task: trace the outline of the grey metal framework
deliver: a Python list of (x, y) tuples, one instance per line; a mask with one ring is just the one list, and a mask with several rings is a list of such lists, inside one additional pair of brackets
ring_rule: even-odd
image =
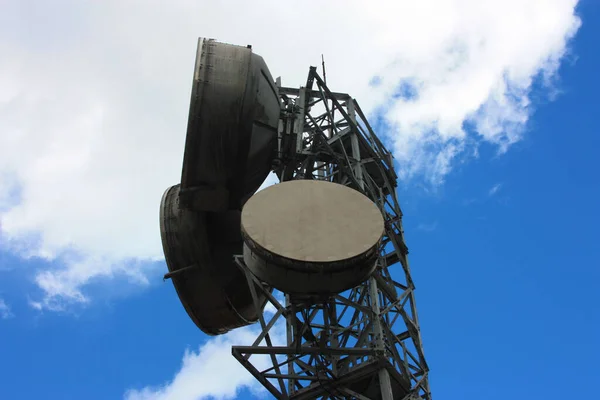
[[(347, 94), (331, 92), (315, 68), (311, 66), (306, 85), (298, 89), (283, 87), (277, 82), (282, 103), (276, 164), (272, 167), (282, 181), (297, 179), (320, 179), (347, 185), (365, 194), (380, 207), (385, 219), (385, 232), (375, 273), (364, 283), (341, 294), (322, 297), (285, 295), (284, 305), (246, 268), (242, 257), (236, 257), (237, 264), (245, 272), (254, 300), (259, 308), (257, 291), (261, 290), (277, 311), (269, 320), (264, 314), (259, 320), (262, 331), (251, 346), (233, 346), (232, 353), (276, 399), (431, 399), (428, 377), (428, 368), (424, 355), (406, 246), (403, 238), (402, 215), (395, 191), (397, 177), (393, 167), (393, 158), (374, 133), (357, 102)], [(284, 324), (287, 344), (276, 345), (274, 331)], [(270, 364), (265, 368), (264, 356)], [(254, 362), (262, 356), (264, 362)]]

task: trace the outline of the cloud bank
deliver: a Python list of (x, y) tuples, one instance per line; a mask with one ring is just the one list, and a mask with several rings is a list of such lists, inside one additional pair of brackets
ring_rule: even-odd
[(43, 293), (33, 304), (39, 308), (61, 309), (67, 304), (90, 301), (83, 288), (99, 278), (126, 277), (144, 283), (147, 261), (162, 260), (158, 223), (158, 207), (163, 190), (179, 180), (196, 38), (201, 35), (240, 45), (252, 44), (255, 51), (266, 59), (274, 76), (281, 75), (285, 86), (301, 86), (311, 65), (319, 65), (322, 52), (326, 57), (328, 84), (333, 90), (351, 93), (371, 115), (380, 115), (388, 128), (382, 133), (391, 141), (401, 178), (423, 177), (433, 185), (440, 185), (459, 157), (472, 153), (480, 143), (492, 143), (502, 152), (521, 139), (533, 109), (529, 95), (536, 80), (551, 90), (568, 45), (581, 24), (575, 12), (577, 0), (450, 0), (372, 1), (367, 4), (357, 0), (285, 2), (271, 0), (214, 2), (117, 0), (90, 3), (71, 0), (49, 2), (8, 0), (0, 5), (0, 240), (3, 247), (24, 256), (44, 257), (62, 266), (37, 273), (35, 280)]
[(191, 400), (212, 397), (218, 399), (234, 399), (242, 388), (258, 389), (257, 382), (253, 376), (231, 355), (231, 346), (251, 342), (259, 335), (253, 328), (242, 328), (222, 337), (211, 339), (201, 346), (197, 352), (186, 350), (182, 362), (181, 368), (170, 382), (158, 387), (148, 387), (138, 390), (129, 390), (125, 396), (125, 400)]

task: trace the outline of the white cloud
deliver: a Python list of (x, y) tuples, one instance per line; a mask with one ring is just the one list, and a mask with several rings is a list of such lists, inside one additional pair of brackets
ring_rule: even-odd
[(211, 397), (219, 399), (233, 399), (242, 387), (251, 387), (256, 385), (256, 380), (246, 370), (231, 354), (231, 345), (251, 342), (256, 336), (251, 328), (245, 328), (234, 331), (223, 337), (217, 337), (209, 340), (196, 352), (186, 350), (180, 369), (171, 381), (160, 387), (147, 387), (140, 390), (129, 390), (124, 398), (128, 400), (193, 400)]
[[(235, 330), (225, 335), (212, 338), (206, 341), (197, 352), (186, 350), (181, 367), (170, 381), (161, 386), (155, 387), (150, 386), (139, 390), (133, 389), (126, 392), (125, 400), (195, 400), (211, 398), (222, 399), (233, 399), (240, 390), (245, 388), (257, 393), (267, 393), (256, 380), (231, 354), (231, 346), (236, 345), (251, 345), (261, 332), (257, 324)], [(270, 332), (274, 345), (279, 346), (285, 345), (285, 319), (281, 317)], [(260, 369), (266, 369), (272, 365), (267, 356), (252, 356), (250, 360), (254, 366)], [(270, 318), (273, 314), (274, 307), (269, 303), (264, 313)]]
[(101, 278), (109, 278), (114, 274), (118, 274), (132, 282), (144, 285), (150, 284), (143, 269), (150, 269), (145, 264), (133, 261), (122, 263), (115, 262), (107, 257), (93, 257), (89, 256), (78, 259), (73, 257), (63, 258), (66, 262), (64, 268), (56, 270), (43, 270), (37, 273), (35, 280), (36, 284), (44, 291), (45, 295), (41, 301), (30, 300), (29, 305), (38, 310), (64, 311), (74, 304), (88, 304), (91, 299), (82, 292), (81, 287)]
[(0, 298), (0, 317), (3, 319), (8, 319), (14, 317), (14, 315), (9, 305), (6, 303), (4, 299)]
[[(577, 0), (449, 0), (373, 1), (367, 4), (357, 0), (282, 2), (274, 0), (216, 2), (116, 0), (97, 2), (8, 0), (0, 5), (0, 225), (2, 243), (22, 255), (61, 261), (65, 268), (39, 272), (36, 281), (46, 295), (37, 303), (40, 307), (60, 308), (62, 301), (87, 301), (82, 288), (100, 277), (143, 276), (141, 261), (162, 259), (158, 222), (158, 207), (163, 190), (179, 180), (196, 38), (202, 35), (237, 44), (252, 44), (255, 51), (265, 57), (274, 76), (281, 75), (285, 86), (298, 86), (305, 81), (309, 65), (319, 65), (321, 52), (326, 55), (328, 83), (334, 90), (352, 93), (366, 110), (383, 110), (402, 178), (424, 174), (433, 184), (441, 184), (457, 160), (482, 141), (495, 143), (502, 152), (520, 139), (532, 109), (528, 96), (535, 77), (541, 74), (545, 83), (552, 83), (569, 41), (581, 23), (574, 13)], [(402, 82), (404, 95), (390, 100)], [(464, 130), (466, 122), (478, 131), (472, 135)], [(368, 85), (378, 75), (378, 85)]]
[(432, 232), (436, 230), (438, 225), (438, 222), (436, 221), (429, 223), (420, 223), (417, 227), (417, 229), (426, 232)]
[(497, 183), (489, 189), (488, 194), (490, 196), (492, 196), (496, 194), (500, 189), (502, 185), (501, 183)]

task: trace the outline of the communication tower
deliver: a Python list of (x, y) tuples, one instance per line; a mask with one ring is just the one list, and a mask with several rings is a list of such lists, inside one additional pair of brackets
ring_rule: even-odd
[[(314, 67), (310, 68), (305, 86), (289, 89), (273, 79), (263, 59), (247, 47), (235, 46), (201, 38), (198, 43), (181, 183), (166, 190), (161, 203), (161, 237), (169, 271), (164, 277), (171, 278), (186, 311), (201, 331), (214, 336), (258, 321), (261, 331), (252, 345), (233, 346), (232, 354), (276, 399), (431, 399), (428, 377), (402, 225), (402, 214), (397, 198), (393, 159), (371, 127), (356, 100), (346, 93), (331, 92)], [(255, 193), (270, 171), (274, 171), (281, 183)], [(275, 343), (276, 330), (285, 327), (285, 343)], [(268, 302), (275, 311), (269, 319), (263, 311)], [(275, 289), (283, 293), (283, 300), (273, 293)]]

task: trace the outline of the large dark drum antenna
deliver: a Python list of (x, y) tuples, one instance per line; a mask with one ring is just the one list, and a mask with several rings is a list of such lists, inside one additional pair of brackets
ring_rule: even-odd
[(169, 271), (166, 277), (171, 278), (183, 305), (191, 318), (202, 331), (208, 334), (222, 334), (232, 329), (256, 322), (267, 298), (261, 298), (258, 310), (253, 302), (246, 279), (234, 262), (233, 255), (242, 253), (243, 242), (239, 228), (242, 205), (260, 186), (270, 171), (275, 150), (280, 108), (280, 100), (271, 75), (263, 59), (252, 52), (251, 48), (231, 45), (200, 38), (198, 43), (193, 80), (181, 183), (168, 189), (163, 196), (160, 216), (162, 243)]

